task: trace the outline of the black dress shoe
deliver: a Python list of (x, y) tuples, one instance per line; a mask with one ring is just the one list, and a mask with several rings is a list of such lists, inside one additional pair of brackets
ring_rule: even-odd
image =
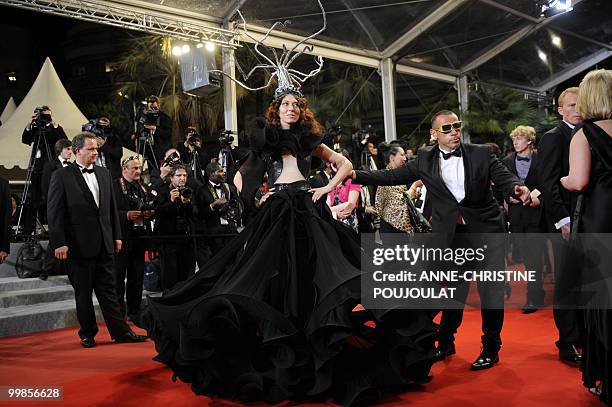
[(39, 279), (44, 281), (48, 279), (48, 274), (45, 272), (41, 272), (39, 275)]
[(483, 350), (476, 360), (471, 364), (470, 370), (475, 371), (481, 370), (488, 369), (494, 366), (499, 360), (498, 352), (494, 352), (486, 350)]
[(540, 307), (539, 306), (532, 302), (527, 302), (522, 308), (522, 310), (524, 314), (528, 314), (536, 312)]
[(455, 354), (456, 350), (454, 342), (450, 342), (452, 343), (439, 345), (434, 354), (434, 360), (437, 361), (441, 361), (445, 359), (447, 357)]
[(121, 336), (119, 337), (113, 338), (115, 342), (119, 343), (136, 342), (142, 342), (146, 341), (148, 337), (146, 336), (138, 335), (134, 332), (130, 330)]
[(81, 339), (81, 346), (85, 348), (93, 348), (96, 344), (94, 338), (84, 337), (82, 338)]
[(582, 357), (582, 356), (574, 345), (573, 345), (559, 349), (559, 357), (562, 361), (567, 363), (575, 367), (579, 367)]

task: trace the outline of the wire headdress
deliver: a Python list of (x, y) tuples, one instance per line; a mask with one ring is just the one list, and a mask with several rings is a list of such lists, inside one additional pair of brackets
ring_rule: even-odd
[[(250, 91), (255, 91), (268, 88), (276, 76), (278, 85), (274, 93), (275, 99), (290, 93), (302, 97), (301, 88), (302, 84), (308, 79), (318, 74), (322, 68), (324, 59), (320, 56), (315, 56), (316, 68), (307, 73), (291, 68), (291, 65), (298, 57), (306, 52), (312, 52), (314, 47), (306, 42), (314, 38), (326, 29), (326, 14), (320, 0), (316, 0), (322, 12), (323, 20), (323, 25), (321, 29), (309, 36), (301, 40), (289, 50), (283, 43), (283, 52), (279, 55), (275, 49), (264, 44), (263, 43), (275, 28), (290, 24), (289, 20), (282, 22), (277, 20), (258, 41), (248, 30), (246, 21), (240, 10), (236, 10), (242, 21), (244, 35), (255, 42), (254, 51), (266, 61), (262, 63), (255, 65), (246, 75), (237, 63), (237, 66), (242, 75), (243, 80), (241, 81), (231, 76), (220, 70), (215, 70), (212, 72), (219, 72), (244, 88)], [(244, 83), (259, 69), (271, 70), (272, 72), (269, 79), (265, 85), (255, 88), (250, 87)], [(260, 47), (261, 46), (272, 55), (266, 54)], [(303, 45), (303, 48), (298, 48)]]

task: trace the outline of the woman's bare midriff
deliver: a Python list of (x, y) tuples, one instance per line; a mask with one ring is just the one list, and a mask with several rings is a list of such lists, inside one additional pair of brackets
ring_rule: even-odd
[(282, 154), (283, 166), (282, 172), (276, 181), (276, 183), (290, 183), (298, 181), (305, 180), (299, 169), (297, 162), (297, 158), (290, 154)]

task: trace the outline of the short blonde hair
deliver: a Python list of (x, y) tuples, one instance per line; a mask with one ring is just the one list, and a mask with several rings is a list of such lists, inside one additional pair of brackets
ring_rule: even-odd
[(580, 84), (577, 103), (581, 116), (585, 119), (612, 119), (612, 70), (600, 69), (589, 72), (583, 79)]
[(535, 142), (536, 138), (536, 131), (534, 127), (522, 125), (518, 125), (510, 134), (510, 138), (519, 137), (524, 137), (527, 141), (531, 141), (532, 143), (532, 147)]
[(560, 94), (560, 95), (558, 99), (558, 106), (561, 107), (563, 106), (563, 102), (564, 98), (567, 93), (572, 93), (578, 95), (579, 91), (579, 88), (577, 87), (571, 87), (566, 89)]

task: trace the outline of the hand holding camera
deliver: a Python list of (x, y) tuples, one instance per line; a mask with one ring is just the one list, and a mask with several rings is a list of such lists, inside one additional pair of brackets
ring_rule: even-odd
[(223, 205), (227, 203), (227, 200), (224, 198), (217, 198), (219, 199), (215, 199), (211, 204), (211, 208), (213, 208), (214, 210), (215, 207)]

